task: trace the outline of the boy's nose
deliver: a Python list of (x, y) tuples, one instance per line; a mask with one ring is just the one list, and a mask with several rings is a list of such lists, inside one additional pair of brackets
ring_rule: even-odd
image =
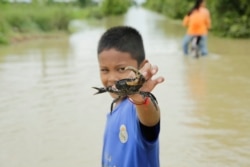
[(108, 85), (111, 86), (115, 84), (119, 79), (119, 76), (118, 76), (114, 74), (110, 74), (109, 76), (108, 74), (107, 81), (108, 81)]

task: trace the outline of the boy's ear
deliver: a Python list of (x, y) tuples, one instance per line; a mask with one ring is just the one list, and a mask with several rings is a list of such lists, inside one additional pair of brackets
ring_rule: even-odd
[(145, 64), (149, 62), (146, 58), (139, 66), (139, 69), (141, 69)]

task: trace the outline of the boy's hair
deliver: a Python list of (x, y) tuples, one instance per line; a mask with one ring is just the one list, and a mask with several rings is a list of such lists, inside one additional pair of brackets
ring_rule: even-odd
[(131, 57), (137, 61), (138, 65), (139, 65), (143, 62), (145, 58), (145, 54), (142, 37), (141, 36), (139, 32), (135, 29), (131, 27), (125, 26), (116, 26), (118, 27), (113, 27), (107, 30), (101, 37), (98, 44), (98, 55), (103, 51), (105, 50), (112, 49), (112, 48), (122, 52), (126, 52), (130, 53)]

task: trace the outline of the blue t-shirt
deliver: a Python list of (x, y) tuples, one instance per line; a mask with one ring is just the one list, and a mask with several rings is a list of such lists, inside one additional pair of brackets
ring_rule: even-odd
[(142, 135), (140, 128), (140, 124), (137, 115), (135, 106), (127, 99), (124, 99), (112, 112), (112, 114), (107, 114), (107, 120), (106, 127), (104, 135), (104, 140), (102, 158), (102, 167), (159, 167), (159, 143), (158, 138), (152, 142), (147, 141)]

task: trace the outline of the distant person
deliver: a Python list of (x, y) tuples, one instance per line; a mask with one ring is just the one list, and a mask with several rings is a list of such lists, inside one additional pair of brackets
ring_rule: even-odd
[(184, 18), (183, 21), (183, 26), (187, 27), (187, 32), (183, 40), (183, 51), (185, 55), (188, 55), (189, 45), (193, 38), (197, 36), (199, 36), (201, 37), (199, 43), (200, 50), (202, 55), (204, 56), (208, 54), (207, 45), (207, 38), (208, 30), (210, 29), (211, 25), (210, 13), (208, 9), (206, 7), (205, 0), (196, 0), (194, 7), (190, 10)]
[[(140, 94), (134, 94), (121, 97), (114, 93), (110, 93), (111, 97), (115, 100), (115, 105), (111, 113), (107, 113), (107, 121), (104, 134), (102, 158), (102, 167), (159, 167), (159, 144), (160, 122), (160, 110), (158, 105), (150, 98), (144, 97)], [(158, 70), (157, 66), (151, 64), (145, 57), (143, 42), (142, 38), (138, 31), (132, 27), (122, 26), (109, 28), (101, 37), (98, 44), (98, 58), (100, 77), (104, 87), (112, 87), (119, 80), (129, 77), (131, 71), (125, 70), (127, 66), (131, 66), (136, 69), (140, 70), (146, 79), (143, 85), (140, 89), (141, 91), (150, 92), (159, 84), (164, 81), (164, 77), (155, 77)], [(128, 85), (134, 83), (127, 83)]]

